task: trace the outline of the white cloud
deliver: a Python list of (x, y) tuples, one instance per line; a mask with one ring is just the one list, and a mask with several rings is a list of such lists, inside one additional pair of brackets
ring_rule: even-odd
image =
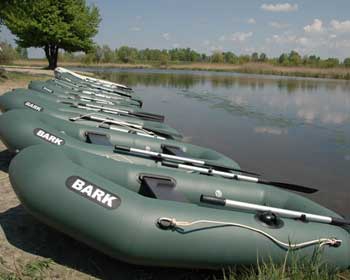
[(323, 27), (323, 23), (322, 21), (318, 19), (314, 19), (313, 23), (309, 25), (307, 25), (304, 27), (304, 31), (308, 33), (319, 33), (324, 31)]
[(266, 39), (266, 43), (271, 47), (282, 46), (284, 51), (289, 51), (293, 49), (302, 54), (305, 54), (317, 46), (320, 46), (321, 44), (319, 40), (311, 40), (310, 38), (302, 36), (290, 35), (283, 34), (281, 35), (274, 35), (271, 37)]
[(227, 40), (226, 36), (224, 35), (223, 35), (219, 37), (219, 41), (223, 41)]
[(170, 39), (170, 34), (168, 33), (162, 33), (162, 37), (166, 40), (169, 41)]
[(267, 42), (271, 43), (286, 44), (291, 43), (295, 43), (297, 40), (297, 36), (293, 35), (279, 35), (275, 34), (270, 38), (267, 39)]
[(253, 35), (253, 32), (236, 32), (230, 35), (223, 35), (219, 37), (219, 41), (226, 41), (243, 42), (245, 41)]
[(288, 12), (297, 11), (298, 9), (298, 5), (296, 4), (283, 3), (279, 3), (277, 4), (262, 4), (260, 8), (266, 11), (273, 12)]
[(137, 32), (141, 31), (141, 28), (137, 26), (133, 26), (135, 27), (131, 27), (130, 30), (130, 31)]
[(210, 45), (210, 41), (208, 40), (204, 40), (202, 44), (205, 46), (206, 46)]
[(301, 45), (305, 46), (309, 45), (310, 39), (305, 37), (300, 37), (296, 38), (296, 43)]
[(174, 48), (177, 48), (181, 45), (179, 43), (175, 43), (171, 46)]
[(252, 24), (256, 24), (256, 20), (253, 18), (249, 18), (247, 21), (247, 23)]
[(243, 51), (246, 53), (251, 53), (256, 52), (256, 49), (253, 47), (246, 47), (248, 48), (244, 48)]
[(270, 26), (275, 28), (280, 29), (286, 28), (290, 26), (290, 24), (277, 22), (273, 21), (274, 22), (269, 22), (269, 24)]
[(231, 41), (239, 42), (243, 42), (247, 40), (248, 38), (252, 37), (253, 33), (251, 32), (243, 33), (245, 32), (237, 32), (233, 34), (232, 35), (230, 38)]
[(350, 32), (350, 20), (342, 21), (343, 22), (336, 20), (332, 20), (330, 23), (331, 26), (334, 31), (341, 32)]
[(210, 47), (210, 51), (214, 52), (218, 51), (222, 52), (223, 51), (223, 47), (219, 45), (213, 45), (211, 46)]

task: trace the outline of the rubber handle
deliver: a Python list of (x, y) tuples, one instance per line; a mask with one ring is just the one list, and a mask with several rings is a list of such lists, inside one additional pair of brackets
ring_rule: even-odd
[(117, 150), (125, 151), (130, 152), (130, 147), (119, 145), (115, 145), (114, 149), (115, 148)]
[(339, 226), (350, 225), (350, 220), (346, 220), (341, 218), (333, 217), (332, 216), (332, 220), (331, 224)]
[(162, 162), (162, 165), (169, 167), (176, 168), (178, 168), (178, 164), (169, 162)]
[(200, 202), (216, 205), (221, 206), (225, 206), (226, 204), (226, 199), (213, 196), (211, 196), (201, 195), (200, 200)]

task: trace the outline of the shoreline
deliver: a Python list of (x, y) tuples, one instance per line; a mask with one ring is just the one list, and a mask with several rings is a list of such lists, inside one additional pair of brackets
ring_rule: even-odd
[[(0, 247), (0, 278), (23, 279), (49, 279), (53, 278), (68, 279), (112, 279), (116, 273), (123, 278), (148, 279), (239, 279), (258, 279), (258, 272), (252, 269), (239, 272), (238, 268), (233, 266), (232, 270), (214, 272), (204, 270), (149, 267), (143, 267), (124, 263), (111, 258), (43, 224), (28, 214), (20, 203), (12, 189), (7, 172), (11, 155), (7, 150), (4, 144), (0, 140)], [(48, 79), (53, 76), (53, 71), (27, 67), (11, 67), (7, 74), (8, 79), (0, 80), (0, 95), (9, 90), (20, 87), (26, 87), (29, 81), (38, 79), (43, 80)], [(301, 269), (293, 272), (286, 271), (284, 266), (279, 266), (272, 263), (266, 263), (259, 267), (259, 276), (268, 278), (272, 275), (288, 276), (292, 275), (301, 278), (308, 276), (321, 267), (317, 264), (300, 264)], [(349, 269), (338, 273), (333, 277), (341, 279), (348, 279), (350, 275)], [(320, 278), (324, 279), (328, 275), (325, 270), (321, 270)], [(81, 254), (86, 257), (81, 259)]]
[[(101, 63), (85, 64), (78, 62), (60, 62), (59, 66), (65, 67), (88, 68), (102, 68), (139, 69), (174, 70), (182, 70), (205, 71), (223, 72), (247, 74), (267, 75), (293, 77), (317, 78), (326, 79), (350, 80), (350, 68), (339, 67), (331, 68), (318, 68), (299, 66), (277, 66), (265, 63), (248, 63), (240, 65), (211, 63), (191, 63), (160, 65), (148, 63), (137, 63), (133, 64), (127, 63)], [(13, 64), (0, 66), (5, 68), (10, 71), (13, 69), (22, 69), (18, 71), (23, 71), (26, 69), (35, 69), (38, 71), (51, 71), (42, 69), (47, 66), (46, 60), (16, 60)]]

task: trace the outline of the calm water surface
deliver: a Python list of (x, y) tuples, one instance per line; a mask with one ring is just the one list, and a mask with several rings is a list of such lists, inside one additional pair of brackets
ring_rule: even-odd
[(350, 83), (345, 81), (291, 78), (227, 73), (190, 71), (132, 70), (108, 69), (91, 69), (83, 69), (98, 72), (104, 78), (129, 85), (143, 98), (145, 111), (164, 114), (167, 123), (182, 132), (186, 141), (196, 144), (212, 148), (231, 157), (240, 164), (243, 169), (258, 172), (268, 179), (291, 182), (318, 188), (320, 192), (309, 197), (345, 215), (350, 216), (350, 102)]

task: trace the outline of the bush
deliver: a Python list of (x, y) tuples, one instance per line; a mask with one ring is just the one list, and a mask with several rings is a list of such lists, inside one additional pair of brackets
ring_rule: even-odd
[(14, 61), (12, 60), (18, 59), (18, 54), (14, 48), (9, 44), (5, 42), (0, 42), (0, 63), (2, 64), (6, 64), (11, 63)]
[(6, 70), (4, 68), (0, 68), (0, 80), (7, 79), (8, 79), (8, 78), (6, 74)]

